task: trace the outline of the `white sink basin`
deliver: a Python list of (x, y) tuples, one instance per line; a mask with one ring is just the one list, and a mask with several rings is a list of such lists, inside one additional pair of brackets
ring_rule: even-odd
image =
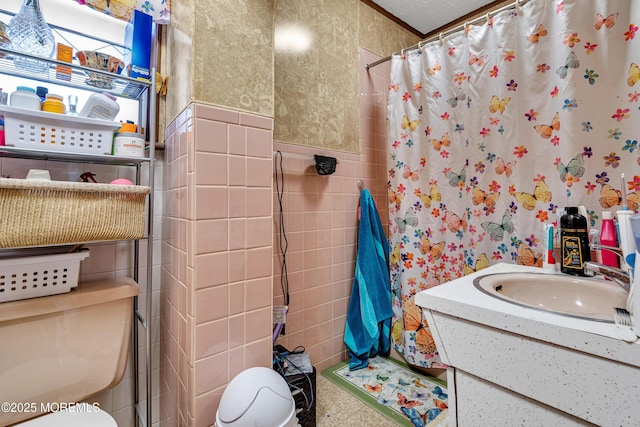
[(475, 287), (486, 294), (510, 303), (567, 316), (603, 322), (613, 322), (615, 307), (625, 308), (627, 303), (627, 293), (615, 283), (609, 281), (554, 274), (518, 273), (507, 273), (503, 274), (493, 274), (477, 277), (473, 282)]

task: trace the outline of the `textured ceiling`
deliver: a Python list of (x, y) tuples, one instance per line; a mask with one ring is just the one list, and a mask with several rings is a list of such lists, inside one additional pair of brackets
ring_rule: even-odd
[(494, 3), (494, 0), (371, 0), (376, 4), (422, 34), (427, 34), (459, 18), (469, 14), (489, 4)]

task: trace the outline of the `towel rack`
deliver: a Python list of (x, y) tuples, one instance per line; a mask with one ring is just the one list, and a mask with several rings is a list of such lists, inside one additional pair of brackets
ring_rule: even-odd
[[(305, 160), (315, 162), (315, 159), (313, 155), (308, 155), (296, 153), (283, 152), (279, 152), (282, 157), (283, 158), (287, 158)], [(278, 154), (278, 151), (273, 151), (274, 156)], [(336, 164), (340, 164), (339, 158)]]

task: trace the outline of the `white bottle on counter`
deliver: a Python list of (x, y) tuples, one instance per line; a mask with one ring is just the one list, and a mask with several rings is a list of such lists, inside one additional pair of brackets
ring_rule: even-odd
[(80, 117), (92, 118), (113, 121), (118, 114), (120, 107), (116, 100), (116, 97), (106, 92), (96, 93), (91, 95), (82, 109), (79, 114)]
[(618, 222), (619, 246), (623, 254), (623, 259), (620, 263), (620, 268), (631, 275), (633, 272), (633, 268), (635, 264), (635, 250), (636, 252), (634, 237), (631, 229), (630, 218), (634, 213), (632, 210), (618, 210), (616, 214)]
[(627, 310), (630, 312), (631, 316), (632, 329), (637, 336), (640, 337), (640, 214), (629, 216), (629, 224), (633, 238), (633, 244), (635, 251), (634, 268), (631, 274), (632, 280), (627, 302)]

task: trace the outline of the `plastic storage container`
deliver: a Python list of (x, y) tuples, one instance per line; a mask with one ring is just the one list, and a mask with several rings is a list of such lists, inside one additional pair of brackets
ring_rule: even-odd
[[(602, 211), (602, 226), (600, 234), (600, 244), (607, 246), (617, 247), (617, 236), (616, 229), (613, 218), (613, 213), (608, 211)], [(601, 249), (602, 263), (608, 266), (619, 267), (618, 258), (616, 254), (609, 250)]]
[(34, 89), (30, 87), (24, 86), (18, 86), (16, 91), (12, 92), (10, 96), (10, 106), (34, 110), (41, 110), (41, 100)]
[(58, 294), (68, 292), (78, 284), (81, 261), (89, 256), (89, 250), (85, 251), (60, 254), (4, 259), (0, 260), (0, 302), (5, 302)]
[(63, 98), (61, 95), (51, 94), (47, 94), (45, 99), (46, 100), (42, 102), (41, 107), (42, 111), (60, 114), (65, 114), (66, 108), (63, 102)]
[(561, 272), (569, 274), (584, 276), (584, 262), (590, 261), (590, 251), (588, 239), (587, 220), (584, 216), (579, 214), (577, 207), (566, 207), (566, 214), (561, 217), (560, 225), (561, 239)]
[(137, 133), (137, 125), (131, 121), (127, 121), (127, 122), (122, 123), (121, 128), (116, 132), (128, 132)]
[(116, 132), (113, 145), (113, 154), (116, 156), (144, 157), (145, 141), (143, 135), (135, 132)]
[(82, 109), (79, 114), (80, 117), (83, 117), (99, 119), (111, 121), (116, 117), (119, 111), (120, 107), (116, 100), (116, 97), (106, 92), (96, 93), (91, 95)]
[(0, 105), (0, 114), (4, 115), (5, 145), (19, 148), (100, 155), (112, 155), (113, 131), (119, 127), (120, 123), (40, 111), (29, 110)]

